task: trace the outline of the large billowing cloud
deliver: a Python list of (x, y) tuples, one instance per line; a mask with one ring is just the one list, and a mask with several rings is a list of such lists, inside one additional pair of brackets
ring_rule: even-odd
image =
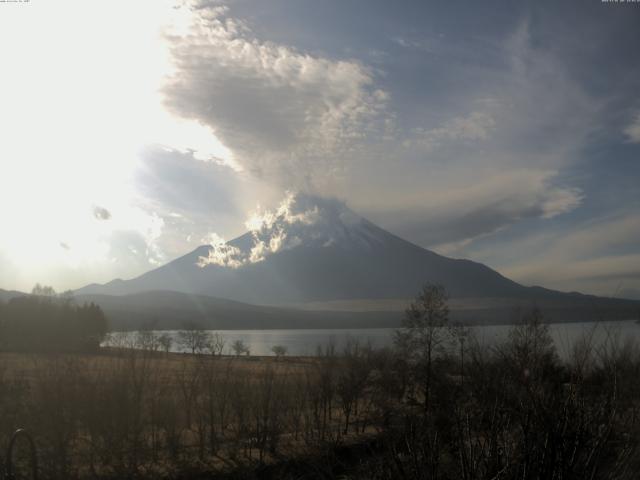
[(226, 7), (201, 3), (191, 6), (191, 24), (184, 34), (170, 37), (174, 71), (163, 89), (168, 107), (178, 116), (194, 119), (211, 128), (245, 170), (279, 186), (341, 197), (393, 230), (425, 246), (444, 246), (444, 251), (456, 252), (453, 248), (527, 218), (551, 218), (579, 207), (584, 193), (558, 178), (562, 168), (571, 164), (579, 146), (592, 127), (587, 118), (594, 107), (589, 97), (576, 85), (556, 57), (533, 47), (528, 22), (520, 22), (498, 53), (504, 57), (505, 67), (498, 73), (471, 70), (478, 79), (476, 90), (458, 92), (463, 103), (434, 117), (433, 111), (401, 132), (396, 128), (403, 112), (393, 111), (393, 96), (380, 86), (380, 78), (359, 61), (314, 55), (291, 47), (259, 39), (244, 22), (234, 18)]
[(372, 72), (359, 62), (350, 60), (334, 60), (301, 52), (292, 47), (258, 40), (242, 21), (229, 17), (226, 7), (200, 5), (192, 9), (192, 23), (185, 34), (170, 37), (172, 44), (171, 50), (175, 71), (165, 85), (166, 105), (176, 115), (193, 119), (211, 127), (220, 140), (234, 152), (234, 156), (245, 169), (275, 181), (294, 182), (297, 187), (307, 185), (322, 186), (328, 177), (342, 174), (345, 157), (353, 154), (360, 141), (376, 128), (379, 113), (384, 110), (387, 94), (375, 86)]

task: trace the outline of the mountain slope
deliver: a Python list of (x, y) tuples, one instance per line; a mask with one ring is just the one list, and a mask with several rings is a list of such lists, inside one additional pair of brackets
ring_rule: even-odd
[(182, 257), (131, 280), (116, 280), (104, 285), (90, 285), (76, 292), (80, 294), (96, 294), (123, 295), (159, 290), (171, 290), (190, 294), (205, 295), (261, 305), (280, 305), (360, 299), (408, 299), (414, 297), (424, 283), (442, 283), (452, 298), (495, 299), (513, 299), (512, 303), (556, 301), (568, 305), (591, 305), (594, 297), (556, 292), (539, 287), (524, 287), (482, 264), (467, 260), (450, 259), (401, 239), (357, 215), (339, 201), (299, 195), (292, 196), (277, 211), (266, 214), (252, 231), (225, 244), (202, 246)]

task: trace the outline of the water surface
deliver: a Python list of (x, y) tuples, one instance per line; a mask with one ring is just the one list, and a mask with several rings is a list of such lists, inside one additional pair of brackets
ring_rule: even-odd
[[(272, 348), (277, 345), (286, 347), (288, 355), (303, 356), (316, 354), (318, 347), (334, 346), (337, 352), (341, 351), (350, 340), (357, 340), (362, 343), (369, 343), (376, 348), (392, 346), (395, 328), (376, 328), (372, 329), (308, 329), (264, 330), (230, 330), (208, 331), (221, 335), (225, 342), (224, 353), (231, 354), (231, 344), (240, 339), (250, 350), (251, 355), (266, 356), (273, 355)], [(621, 344), (628, 340), (640, 341), (640, 325), (631, 319), (627, 321), (563, 323), (549, 324), (550, 332), (560, 356), (567, 359), (574, 343), (589, 338), (594, 346), (600, 346), (607, 342), (617, 341)], [(490, 347), (498, 344), (506, 339), (512, 326), (508, 325), (491, 325), (468, 327), (472, 334), (477, 340), (479, 344)], [(165, 333), (174, 338), (171, 350), (176, 352), (187, 351), (178, 343), (178, 331), (155, 331), (157, 335)], [(136, 332), (119, 333), (121, 342), (126, 337), (131, 343), (135, 340)]]

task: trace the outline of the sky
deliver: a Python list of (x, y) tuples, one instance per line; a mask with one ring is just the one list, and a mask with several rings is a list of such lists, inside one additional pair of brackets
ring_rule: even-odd
[(338, 198), (361, 215), (405, 239), (445, 255), (482, 262), (522, 284), (611, 296), (640, 298), (640, 32), (640, 3), (585, 1), (478, 2), (274, 0), (270, 1), (82, 0), (33, 1), (0, 4), (0, 288), (28, 290), (38, 281), (62, 290), (139, 275), (215, 239), (231, 239), (243, 233), (256, 212), (275, 207), (293, 191)]

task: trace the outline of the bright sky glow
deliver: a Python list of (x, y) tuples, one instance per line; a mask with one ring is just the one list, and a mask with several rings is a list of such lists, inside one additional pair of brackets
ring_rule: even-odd
[[(4, 4), (0, 16), (0, 57), (2, 61), (0, 84), (0, 159), (2, 171), (2, 186), (0, 190), (0, 214), (4, 234), (0, 238), (0, 251), (26, 275), (34, 279), (60, 264), (79, 269), (113, 261), (109, 256), (109, 237), (115, 231), (134, 230), (150, 241), (157, 235), (163, 221), (135, 206), (137, 193), (132, 183), (132, 175), (138, 166), (140, 150), (148, 144), (161, 144), (180, 151), (194, 151), (195, 158), (225, 163), (238, 169), (228, 149), (218, 141), (210, 129), (194, 121), (174, 118), (164, 110), (159, 90), (162, 80), (170, 71), (167, 46), (161, 35), (169, 26), (175, 35), (189, 19), (184, 9), (173, 9), (171, 3), (164, 0), (92, 2), (81, 0)], [(113, 217), (108, 221), (99, 220), (92, 213), (93, 206), (106, 206)]]

